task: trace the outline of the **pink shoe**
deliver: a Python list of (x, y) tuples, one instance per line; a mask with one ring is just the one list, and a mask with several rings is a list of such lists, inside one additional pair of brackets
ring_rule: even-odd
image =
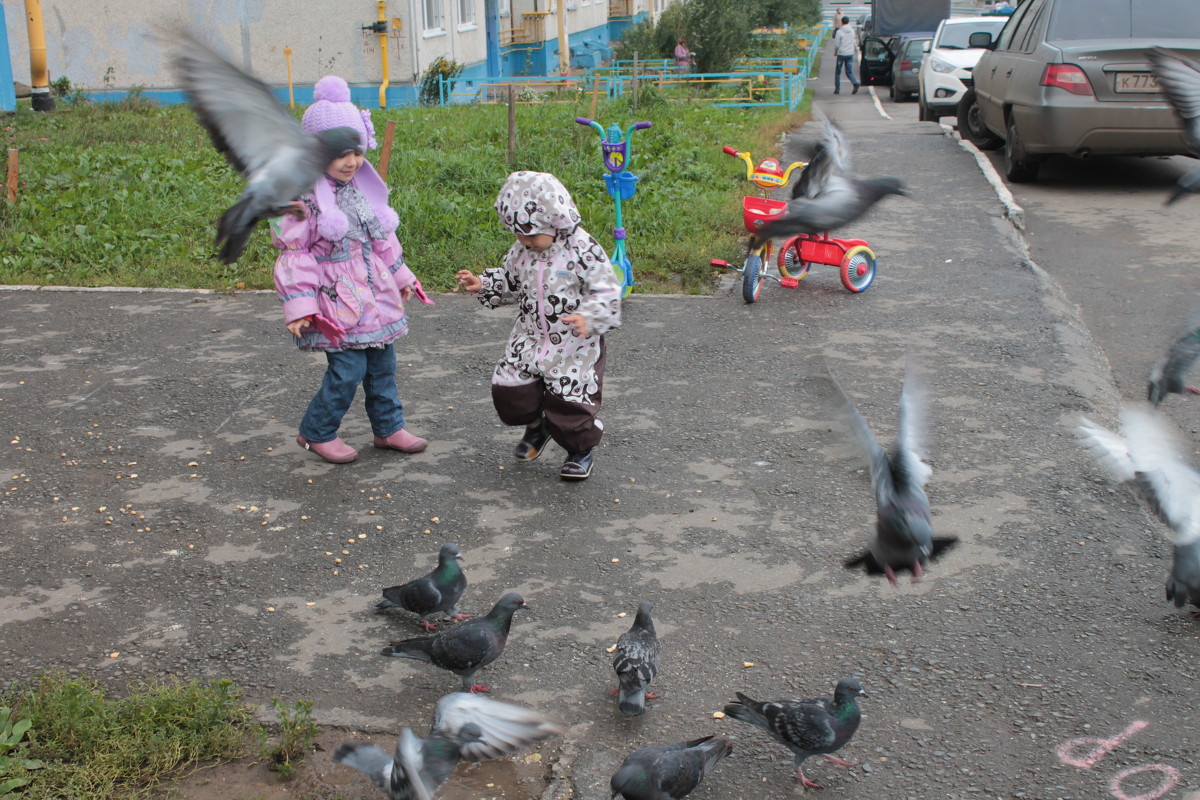
[(374, 436), (373, 443), (376, 448), (397, 450), (406, 453), (417, 453), (427, 449), (428, 441), (409, 433), (402, 428), (387, 437)]
[(320, 443), (310, 442), (301, 435), (297, 435), (296, 440), (298, 445), (305, 449), (314, 452), (327, 462), (339, 464), (349, 463), (357, 460), (358, 452), (343, 441), (340, 437), (336, 437), (332, 440)]

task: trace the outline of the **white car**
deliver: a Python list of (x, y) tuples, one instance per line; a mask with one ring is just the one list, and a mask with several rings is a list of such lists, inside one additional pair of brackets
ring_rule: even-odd
[(1003, 16), (962, 17), (945, 19), (939, 24), (930, 48), (921, 65), (918, 77), (919, 120), (924, 121), (936, 121), (943, 116), (954, 116), (957, 112), (957, 105), (965, 90), (963, 79), (970, 78), (974, 67), (985, 51), (981, 48), (970, 48), (968, 42), (970, 35), (977, 32), (989, 32), (994, 40), (1010, 17)]

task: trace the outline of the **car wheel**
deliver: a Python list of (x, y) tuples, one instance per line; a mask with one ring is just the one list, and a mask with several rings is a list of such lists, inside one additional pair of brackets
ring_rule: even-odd
[(889, 86), (889, 98), (896, 103), (897, 97), (894, 85)]
[(1012, 183), (1024, 183), (1036, 181), (1038, 172), (1038, 163), (1027, 154), (1020, 139), (1015, 120), (1010, 116), (1007, 126), (1007, 136), (1003, 150), (1003, 159), (1006, 178)]
[(969, 141), (978, 148), (985, 151), (998, 149), (1004, 142), (1001, 138), (993, 134), (983, 123), (978, 104), (975, 91), (971, 89), (966, 92), (960, 101), (957, 110), (957, 124), (960, 137)]
[(906, 102), (912, 99), (912, 92), (898, 92), (896, 98), (897, 102)]
[(923, 93), (918, 96), (918, 111), (919, 121), (932, 121), (925, 103)]

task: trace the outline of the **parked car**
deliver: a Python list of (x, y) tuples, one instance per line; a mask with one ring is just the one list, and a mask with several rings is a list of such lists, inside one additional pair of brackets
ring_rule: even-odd
[(930, 49), (933, 33), (911, 33), (902, 35), (897, 45), (896, 57), (893, 63), (890, 97), (895, 103), (910, 100), (919, 89), (919, 70), (926, 53)]
[(1164, 156), (1190, 154), (1178, 119), (1160, 92), (1145, 53), (1156, 44), (1200, 60), (1200, 18), (1193, 0), (1024, 0), (994, 40), (988, 32), (977, 33), (973, 44), (986, 48), (974, 71), (972, 89), (963, 97), (958, 110), (960, 134), (984, 149), (1004, 146), (1004, 170), (1010, 182), (1036, 181), (1040, 161), (1049, 155), (1060, 154), (1084, 158), (1094, 155)]
[(865, 86), (876, 85), (889, 85), (891, 81), (893, 63), (895, 59), (896, 48), (900, 35), (883, 38), (870, 36), (865, 38), (860, 49), (859, 72), (860, 83)]
[(929, 51), (919, 68), (918, 83), (919, 120), (924, 121), (937, 121), (941, 116), (955, 115), (958, 103), (965, 91), (963, 79), (968, 77), (985, 50), (970, 45), (970, 34), (981, 32), (999, 33), (1009, 17), (951, 17), (939, 24)]

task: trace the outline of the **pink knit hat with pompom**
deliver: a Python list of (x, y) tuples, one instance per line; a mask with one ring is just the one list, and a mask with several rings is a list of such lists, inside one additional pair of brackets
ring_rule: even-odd
[[(375, 148), (374, 128), (369, 112), (358, 108), (350, 100), (350, 91), (345, 79), (329, 74), (314, 85), (314, 102), (303, 114), (301, 125), (304, 130), (314, 133), (338, 127), (350, 127), (358, 132), (365, 150)], [(368, 160), (364, 159), (361, 167), (352, 182), (367, 199), (385, 232), (392, 232), (398, 228), (398, 214), (387, 204), (389, 189)], [(319, 211), (318, 232), (329, 241), (340, 241), (346, 234), (350, 224), (338, 205), (329, 179), (323, 177), (318, 180), (313, 192)]]
[(328, 75), (319, 80), (315, 85), (313, 91), (314, 102), (304, 112), (301, 123), (302, 129), (314, 133), (338, 127), (349, 127), (357, 131), (366, 150), (373, 149), (377, 144), (374, 135), (374, 128), (369, 112), (358, 108), (350, 100), (350, 92), (347, 82), (338, 76)]

